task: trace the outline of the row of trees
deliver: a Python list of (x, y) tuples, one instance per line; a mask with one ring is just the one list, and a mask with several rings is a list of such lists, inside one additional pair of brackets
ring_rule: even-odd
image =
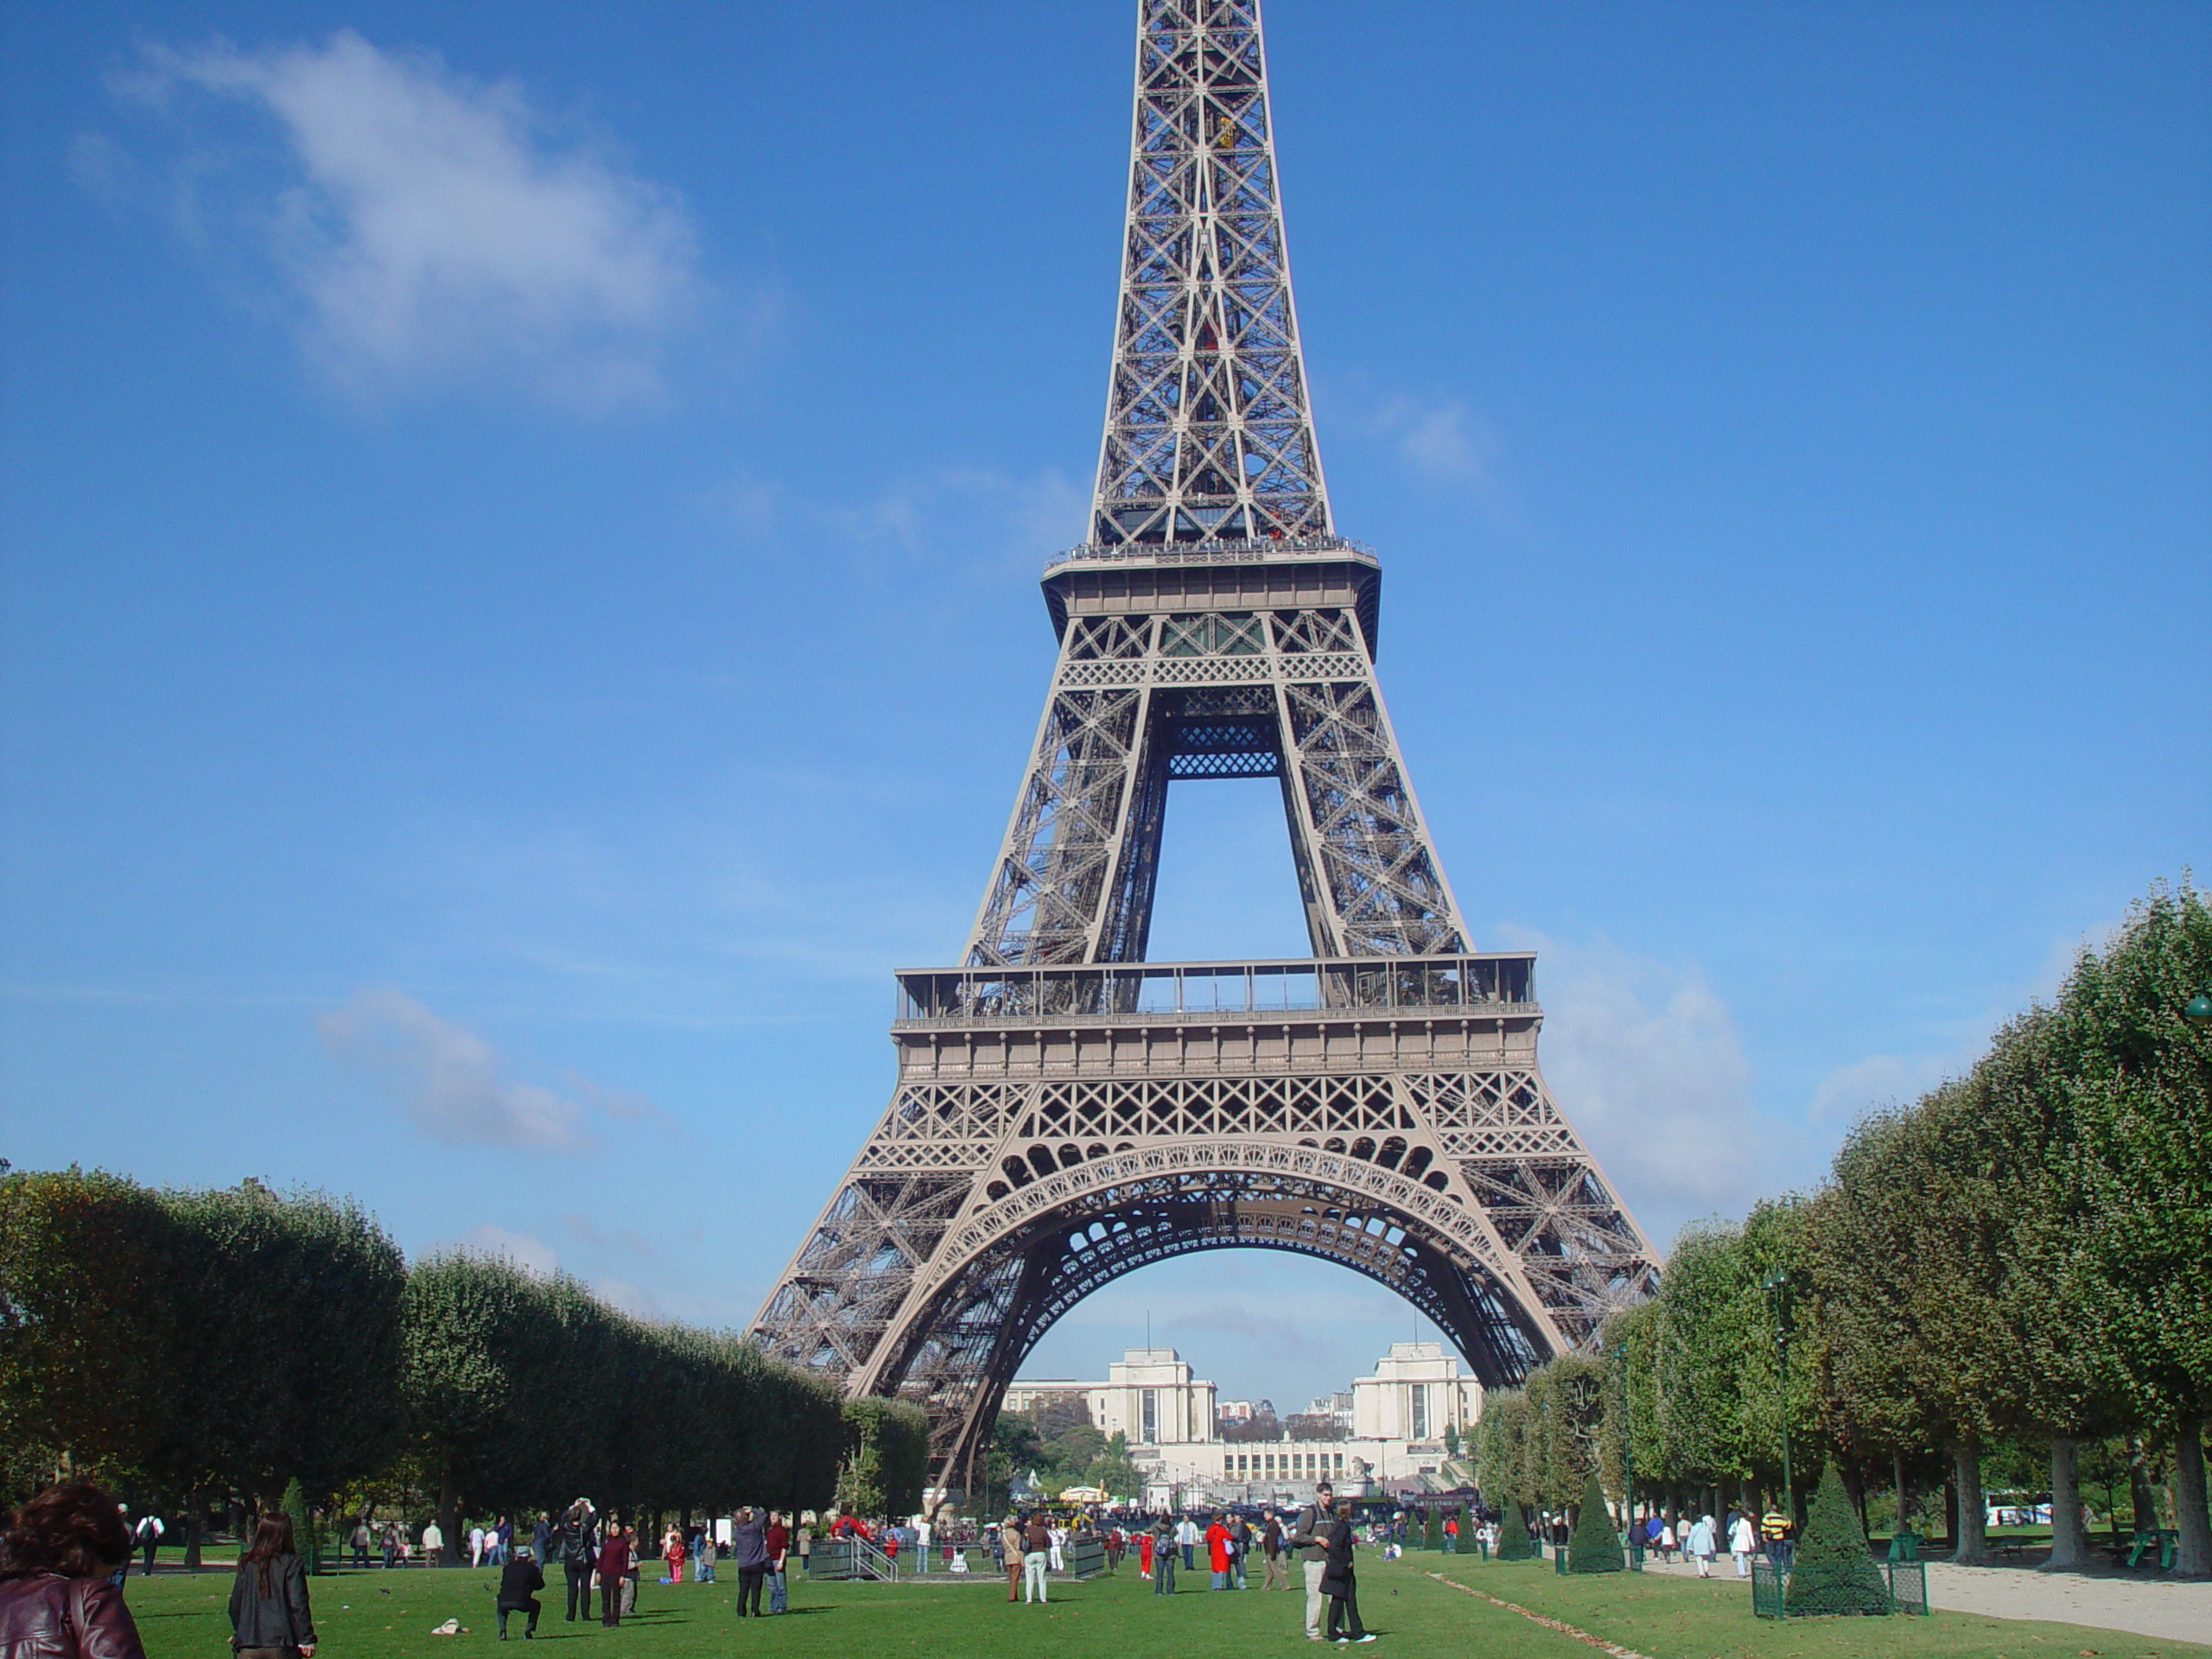
[(1863, 1507), (1870, 1486), (1892, 1487), (1902, 1514), (1915, 1486), (1948, 1488), (1960, 1559), (1982, 1560), (1986, 1466), (2053, 1497), (2055, 1565), (2086, 1560), (2079, 1504), (2084, 1472), (2131, 1487), (2144, 1523), (2152, 1465), (2170, 1465), (2182, 1573), (2212, 1575), (2202, 1438), (2212, 1404), (2212, 1027), (2188, 1018), (2187, 1006), (2212, 985), (2212, 906), (2186, 879), (2139, 903), (2106, 950), (2081, 957), (2055, 1004), (2015, 1019), (1971, 1070), (1906, 1106), (1873, 1115), (1850, 1134), (1819, 1191), (1759, 1205), (1740, 1224), (1693, 1226), (1676, 1243), (1656, 1300), (1611, 1319), (1599, 1355), (1558, 1358), (1488, 1405), (1474, 1451), (1485, 1491), (1531, 1507), (1571, 1507), (1593, 1471), (1618, 1498), (1630, 1463), (1643, 1492), (1779, 1489), (1784, 1425), (1797, 1452), (1797, 1492), (1831, 1459)]
[(1052, 1497), (1071, 1487), (1094, 1486), (1116, 1497), (1141, 1497), (1144, 1483), (1124, 1433), (1117, 1430), (1109, 1435), (1092, 1424), (1084, 1395), (1077, 1390), (1039, 1395), (1027, 1412), (1002, 1412), (994, 1425), (993, 1438), (985, 1459), (984, 1513), (1001, 1512), (1016, 1477), (1034, 1477), (1039, 1489)]
[(927, 1427), (919, 1409), (899, 1402), (842, 1401), (832, 1387), (726, 1333), (637, 1319), (604, 1304), (569, 1277), (528, 1274), (507, 1261), (450, 1252), (413, 1263), (359, 1206), (315, 1194), (281, 1195), (253, 1181), (222, 1192), (158, 1192), (108, 1174), (70, 1171), (0, 1177), (0, 1446), (11, 1491), (21, 1494), (65, 1471), (95, 1477), (200, 1513), (211, 1500), (268, 1506), (296, 1479), (317, 1503), (420, 1492), (454, 1538), (461, 1514), (557, 1508), (582, 1493), (630, 1516), (724, 1510), (741, 1502), (818, 1509), (842, 1494), (868, 1512), (912, 1510), (923, 1486)]

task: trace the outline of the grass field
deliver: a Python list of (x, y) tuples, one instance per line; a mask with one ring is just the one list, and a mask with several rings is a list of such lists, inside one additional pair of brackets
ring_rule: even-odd
[[(1157, 1599), (1128, 1566), (1117, 1577), (1055, 1586), (1048, 1607), (1007, 1605), (1001, 1580), (907, 1585), (811, 1585), (793, 1578), (791, 1614), (755, 1623), (734, 1617), (734, 1573), (716, 1586), (643, 1586), (639, 1616), (617, 1630), (562, 1621), (560, 1603), (549, 1595), (537, 1640), (562, 1644), (547, 1659), (715, 1659), (753, 1651), (841, 1659), (1045, 1655), (1045, 1659), (1249, 1659), (1255, 1654), (1305, 1654), (1299, 1595), (1207, 1592), (1203, 1573), (1185, 1576), (1178, 1596)], [(1556, 1577), (1548, 1565), (1503, 1564), (1416, 1553), (1399, 1562), (1362, 1560), (1362, 1612), (1380, 1638), (1370, 1652), (1473, 1659), (1592, 1659), (1593, 1647), (1431, 1579), (1434, 1572), (1654, 1659), (1830, 1659), (1830, 1656), (1897, 1656), (1899, 1659), (2212, 1659), (2212, 1648), (2068, 1626), (1939, 1613), (1928, 1619), (1755, 1621), (1743, 1593), (1669, 1576)], [(496, 1629), (490, 1572), (346, 1572), (312, 1582), (323, 1659), (433, 1659), (493, 1641)], [(227, 1651), (227, 1573), (132, 1579), (128, 1593), (150, 1659), (213, 1659)], [(429, 1632), (448, 1618), (458, 1618), (468, 1634), (445, 1638)]]

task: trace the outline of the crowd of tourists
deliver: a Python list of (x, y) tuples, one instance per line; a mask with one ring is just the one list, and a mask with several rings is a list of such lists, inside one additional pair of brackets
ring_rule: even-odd
[[(987, 1549), (1006, 1573), (1008, 1602), (1046, 1604), (1051, 1576), (1070, 1570), (1071, 1546), (1097, 1551), (1115, 1568), (1132, 1556), (1156, 1596), (1177, 1593), (1177, 1573), (1206, 1572), (1212, 1591), (1304, 1588), (1306, 1636), (1344, 1643), (1373, 1642), (1360, 1618), (1354, 1556), (1360, 1541), (1350, 1501), (1338, 1502), (1324, 1482), (1313, 1503), (1294, 1510), (1057, 1517), (1041, 1509), (981, 1530), (954, 1522), (935, 1538), (924, 1520), (874, 1527), (849, 1512), (838, 1514), (821, 1535), (862, 1540), (892, 1555), (941, 1546), (964, 1567), (967, 1548)], [(670, 1527), (653, 1541), (581, 1497), (557, 1514), (543, 1513), (522, 1528), (505, 1516), (470, 1527), (452, 1553), (435, 1519), (416, 1537), (425, 1561), (460, 1560), (499, 1573), (494, 1609), (499, 1641), (518, 1615), (524, 1640), (536, 1637), (547, 1597), (564, 1607), (564, 1619), (616, 1627), (636, 1612), (640, 1582), (658, 1561), (661, 1585), (682, 1584), (687, 1566), (698, 1583), (714, 1583), (720, 1561), (734, 1568), (738, 1617), (772, 1616), (788, 1609), (788, 1568), (802, 1564), (816, 1541), (812, 1517), (745, 1507), (728, 1522), (726, 1538), (712, 1525)], [(143, 1519), (134, 1529), (112, 1496), (78, 1480), (53, 1486), (16, 1510), (0, 1537), (0, 1651), (99, 1659), (144, 1659), (122, 1591), (135, 1548), (153, 1563)], [(255, 1520), (238, 1560), (228, 1605), (234, 1649), (245, 1659), (311, 1659), (317, 1644), (307, 1571), (290, 1513), (271, 1509)], [(387, 1568), (404, 1564), (412, 1554), (396, 1522), (379, 1528), (365, 1513), (344, 1534), (355, 1567), (366, 1567), (373, 1547)]]
[(1294, 1561), (1305, 1594), (1305, 1633), (1310, 1640), (1361, 1644), (1376, 1640), (1360, 1621), (1354, 1555), (1360, 1541), (1350, 1500), (1336, 1501), (1330, 1484), (1322, 1482), (1313, 1503), (1285, 1514), (1267, 1507), (1255, 1519), (1236, 1510), (1108, 1518), (1101, 1522), (1082, 1516), (1065, 1524), (1044, 1510), (1009, 1514), (988, 1539), (988, 1547), (1007, 1575), (1008, 1603), (1047, 1604), (1050, 1574), (1063, 1570), (1068, 1544), (1084, 1538), (1096, 1540), (1109, 1567), (1117, 1567), (1134, 1553), (1140, 1577), (1150, 1582), (1154, 1595), (1176, 1594), (1178, 1572), (1196, 1574), (1201, 1557), (1213, 1592), (1250, 1589), (1255, 1556), (1262, 1590), (1290, 1590)]

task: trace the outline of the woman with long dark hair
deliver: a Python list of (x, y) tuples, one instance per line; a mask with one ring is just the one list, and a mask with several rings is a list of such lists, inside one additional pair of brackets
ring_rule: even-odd
[(116, 1499), (86, 1481), (72, 1481), (49, 1487), (14, 1511), (0, 1537), (0, 1653), (28, 1659), (145, 1659), (135, 1624), (111, 1577), (130, 1557), (130, 1541)]
[(229, 1601), (229, 1614), (233, 1628), (232, 1646), (242, 1659), (311, 1659), (317, 1642), (308, 1603), (304, 1564), (296, 1550), (292, 1516), (281, 1510), (264, 1515), (257, 1524), (253, 1541), (240, 1557)]

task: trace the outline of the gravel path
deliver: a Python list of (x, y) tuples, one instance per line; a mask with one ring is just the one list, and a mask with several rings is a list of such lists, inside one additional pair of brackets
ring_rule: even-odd
[[(1934, 1560), (1928, 1564), (1929, 1598), (1933, 1607), (1993, 1618), (2063, 1622), (2158, 1638), (2212, 1643), (2212, 1582), (2185, 1583), (2143, 1575), (2118, 1576), (2109, 1572), (2045, 1573), (2027, 1567), (1960, 1567)], [(1714, 1562), (1713, 1585), (1737, 1587), (1733, 1563), (1725, 1556)], [(1694, 1577), (1694, 1565), (1648, 1563), (1646, 1570)]]

